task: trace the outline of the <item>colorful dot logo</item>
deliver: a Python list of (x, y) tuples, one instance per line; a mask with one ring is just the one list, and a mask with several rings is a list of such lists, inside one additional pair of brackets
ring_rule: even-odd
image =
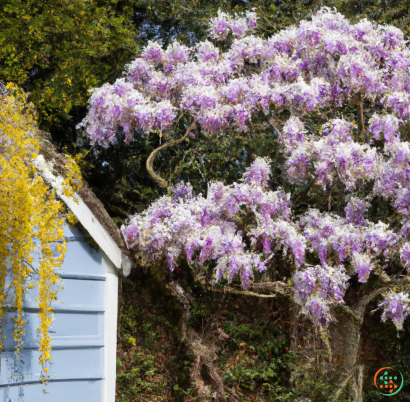
[(401, 389), (403, 387), (404, 381), (403, 377), (400, 371), (389, 367), (383, 367), (377, 371), (374, 377), (374, 382), (380, 393), (385, 396), (392, 396), (398, 393)]

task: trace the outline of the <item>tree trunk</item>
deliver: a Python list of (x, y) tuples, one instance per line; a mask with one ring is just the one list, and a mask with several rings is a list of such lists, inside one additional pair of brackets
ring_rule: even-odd
[(357, 360), (359, 349), (362, 323), (364, 316), (364, 308), (360, 313), (352, 314), (350, 309), (346, 308), (338, 312), (336, 317), (337, 321), (329, 327), (331, 338), (332, 360), (335, 367), (335, 373), (338, 379), (336, 383), (336, 387), (333, 393), (329, 399), (329, 401), (335, 402), (339, 400), (345, 388), (350, 392), (352, 402), (362, 402), (363, 365), (359, 365)]
[[(336, 322), (330, 327), (331, 341), (331, 347), (338, 376), (336, 387), (329, 401), (335, 402), (338, 401), (345, 387), (349, 386), (353, 402), (362, 402), (362, 391), (364, 368), (362, 365), (358, 365), (358, 356), (362, 324), (367, 306), (371, 301), (385, 292), (391, 289), (393, 282), (390, 286), (380, 287), (361, 297), (355, 297), (356, 303), (350, 307), (344, 305), (338, 306), (336, 317)], [(408, 288), (408, 282), (406, 278), (406, 281), (399, 281), (394, 284), (399, 288)]]
[(356, 319), (356, 318), (343, 313), (337, 315), (337, 322), (336, 322), (330, 326), (331, 342), (332, 353), (333, 357), (332, 360), (335, 365), (342, 370), (346, 370), (350, 372), (356, 365), (357, 355), (359, 346), (361, 329), (361, 322)]
[(358, 392), (358, 396), (357, 400), (358, 402), (362, 402), (363, 398), (363, 383), (364, 369), (364, 365), (358, 365), (357, 368), (357, 377), (356, 381)]
[(217, 357), (215, 344), (202, 338), (194, 329), (189, 327), (189, 320), (191, 316), (191, 305), (184, 290), (174, 282), (170, 282), (168, 286), (172, 294), (177, 301), (181, 312), (179, 327), (181, 335), (181, 340), (187, 348), (193, 359), (193, 363), (190, 372), (190, 380), (195, 390), (196, 400), (203, 402), (215, 401), (222, 402), (226, 401), (223, 381), (214, 362)]

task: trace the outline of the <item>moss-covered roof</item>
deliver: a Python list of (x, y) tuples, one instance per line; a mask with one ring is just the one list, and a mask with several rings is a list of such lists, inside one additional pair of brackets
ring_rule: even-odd
[[(76, 192), (82, 200), (88, 207), (100, 223), (122, 251), (128, 255), (128, 251), (120, 230), (116, 224), (111, 218), (103, 205), (85, 181), (81, 179), (81, 183), (77, 183), (82, 187)], [(40, 146), (40, 153), (48, 162), (52, 162), (55, 170), (58, 174), (67, 179), (67, 171), (66, 166), (70, 164), (70, 162), (65, 156), (58, 152), (56, 148), (51, 141), (49, 134), (41, 131), (38, 138)]]

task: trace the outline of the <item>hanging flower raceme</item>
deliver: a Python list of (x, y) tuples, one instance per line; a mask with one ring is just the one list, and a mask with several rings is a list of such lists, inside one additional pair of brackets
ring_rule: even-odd
[[(240, 231), (236, 222), (238, 213), (241, 211), (260, 216), (265, 221), (281, 223), (290, 219), (289, 196), (280, 191), (274, 192), (267, 190), (270, 166), (270, 161), (258, 157), (244, 174), (242, 182), (227, 186), (220, 183), (212, 183), (209, 188), (207, 198), (201, 195), (195, 196), (190, 185), (179, 183), (172, 191), (172, 197), (166, 196), (153, 203), (144, 213), (135, 215), (122, 230), (128, 246), (139, 255), (144, 263), (161, 258), (165, 258), (170, 269), (173, 270), (178, 258), (183, 255), (190, 261), (202, 264), (216, 261), (215, 276), (216, 280), (224, 278), (230, 282), (234, 276), (239, 275), (244, 287), (248, 286), (255, 270), (263, 272), (272, 250), (265, 249), (265, 256), (258, 253), (258, 246), (251, 250), (246, 249), (244, 234)], [(277, 234), (272, 233), (273, 243), (285, 245), (292, 241), (286, 231), (278, 230)], [(295, 228), (291, 236), (295, 237)]]
[(391, 319), (395, 325), (399, 330), (402, 329), (403, 323), (406, 318), (410, 315), (410, 300), (409, 295), (403, 292), (398, 293), (390, 292), (385, 298), (383, 302), (378, 305), (383, 308), (382, 320), (384, 323), (387, 319)]
[[(62, 226), (64, 218), (62, 214), (62, 206), (36, 169), (34, 161), (36, 159), (39, 146), (36, 136), (35, 116), (31, 105), (26, 103), (26, 96), (11, 84), (6, 87), (5, 94), (0, 97), (0, 228), (2, 235), (0, 239), (0, 318), (4, 319), (6, 307), (14, 307), (16, 312), (10, 316), (14, 326), (14, 335), (16, 355), (14, 359), (19, 360), (26, 333), (25, 327), (26, 321), (23, 315), (23, 297), (28, 290), (34, 287), (38, 288), (37, 300), (40, 318), (40, 325), (37, 331), (39, 335), (39, 362), (42, 368), (41, 377), (43, 382), (47, 382), (49, 365), (51, 361), (51, 339), (48, 331), (52, 321), (52, 306), (61, 285), (56, 270), (61, 266), (66, 248)], [(0, 349), (3, 345), (3, 340), (11, 335), (3, 333), (0, 326)]]
[(343, 298), (348, 285), (349, 276), (346, 274), (343, 266), (336, 266), (334, 267), (317, 265), (319, 266), (309, 267), (296, 273), (294, 277), (295, 291), (295, 301), (301, 305), (305, 313), (309, 315), (313, 320), (325, 326), (329, 322), (330, 318), (329, 310), (331, 305), (337, 303), (344, 303)]

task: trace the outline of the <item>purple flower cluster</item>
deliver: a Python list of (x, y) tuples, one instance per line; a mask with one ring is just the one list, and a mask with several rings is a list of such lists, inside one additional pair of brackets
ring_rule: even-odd
[[(129, 248), (137, 252), (146, 263), (159, 258), (166, 258), (172, 271), (179, 256), (184, 254), (188, 261), (202, 265), (211, 260), (216, 261), (215, 276), (216, 281), (224, 277), (229, 283), (235, 275), (239, 275), (244, 287), (248, 286), (255, 269), (260, 272), (264, 270), (272, 252), (266, 248), (264, 253), (260, 254), (259, 239), (251, 235), (251, 240), (255, 245), (254, 250), (247, 251), (243, 233), (237, 228), (238, 216), (242, 213), (249, 213), (264, 222), (290, 223), (289, 196), (279, 191), (273, 192), (266, 189), (269, 173), (269, 161), (258, 157), (244, 174), (242, 183), (226, 186), (221, 183), (212, 183), (209, 187), (207, 197), (193, 195), (191, 186), (181, 182), (172, 191), (173, 197), (163, 197), (155, 202), (143, 213), (135, 215), (126, 226), (122, 227), (123, 234)], [(286, 231), (274, 233), (272, 243), (293, 242)], [(286, 240), (281, 238), (281, 234), (287, 236)]]
[(255, 183), (259, 186), (265, 188), (267, 185), (268, 180), (270, 176), (270, 161), (266, 159), (259, 158), (255, 160), (250, 169), (247, 169), (243, 176), (244, 182), (249, 183)]
[(325, 325), (330, 320), (329, 309), (331, 304), (336, 303), (343, 303), (343, 298), (348, 285), (348, 277), (343, 266), (327, 266), (317, 265), (319, 266), (309, 267), (302, 271), (298, 271), (294, 276), (295, 296), (295, 301), (301, 305), (305, 311), (313, 320)]
[[(292, 221), (289, 194), (269, 190), (270, 160), (259, 158), (245, 171), (240, 182), (228, 186), (218, 182), (210, 183), (206, 197), (194, 195), (191, 186), (181, 182), (172, 191), (172, 196), (165, 196), (156, 201), (143, 213), (135, 215), (122, 230), (128, 246), (147, 264), (158, 259), (165, 259), (172, 271), (180, 258), (186, 258), (190, 263), (199, 266), (215, 261), (215, 281), (224, 279), (229, 282), (236, 276), (240, 277), (242, 286), (246, 288), (252, 279), (255, 271), (265, 271), (270, 258), (280, 250), (285, 255), (292, 256), (295, 265), (299, 268), (294, 275), (295, 299), (302, 307), (302, 311), (320, 325), (326, 325), (331, 319), (330, 311), (332, 304), (343, 303), (343, 298), (350, 278), (346, 273), (345, 266), (356, 272), (359, 282), (366, 283), (373, 269), (372, 260), (382, 256), (387, 257), (397, 249), (396, 244), (403, 243), (401, 236), (405, 235), (404, 231), (399, 235), (388, 229), (387, 225), (381, 222), (375, 224), (368, 221), (362, 216), (369, 204), (352, 196), (346, 208), (346, 218), (310, 209), (300, 220)], [(313, 267), (305, 264), (306, 250), (317, 253), (321, 264)], [(401, 249), (401, 258), (406, 267), (410, 267), (410, 248), (406, 242)], [(245, 234), (237, 227), (251, 216), (256, 224)], [(335, 252), (339, 261), (334, 261)]]
[(346, 220), (350, 223), (360, 226), (367, 226), (368, 222), (364, 217), (364, 215), (370, 205), (369, 203), (360, 199), (356, 197), (351, 197), (345, 208)]
[(371, 258), (375, 258), (382, 255), (386, 256), (391, 252), (395, 252), (394, 245), (401, 239), (399, 235), (388, 229), (387, 225), (380, 222), (376, 224), (362, 220), (359, 224), (353, 224), (349, 218), (345, 219), (328, 213), (321, 213), (317, 210), (312, 209), (301, 219), (300, 223), (310, 251), (317, 253), (323, 267), (328, 264), (328, 253), (330, 248), (334, 250), (337, 254), (341, 263), (346, 263), (350, 257), (356, 270), (360, 282), (366, 282), (372, 269)]
[(406, 215), (410, 215), (410, 146), (408, 142), (397, 141), (385, 145), (385, 153), (384, 158), (380, 161), (379, 172), (374, 188), (376, 193), (392, 201), (394, 208), (400, 213)]
[(398, 330), (402, 330), (404, 320), (410, 315), (410, 303), (409, 294), (402, 292), (398, 293), (390, 292), (385, 298), (385, 299), (379, 306), (384, 308), (382, 316), (382, 321), (384, 322), (388, 319), (392, 320)]
[(284, 126), (280, 140), (284, 146), (284, 151), (287, 156), (288, 178), (290, 182), (298, 184), (304, 183), (312, 176), (316, 177), (317, 183), (325, 187), (333, 184), (336, 177), (345, 185), (347, 190), (354, 190), (358, 184), (376, 178), (378, 158), (376, 150), (367, 144), (363, 145), (355, 142), (352, 133), (354, 126), (346, 120), (335, 119), (322, 127), (322, 138), (316, 138), (312, 135), (303, 135), (303, 125), (298, 118), (292, 117)]
[(409, 272), (410, 268), (410, 244), (406, 242), (402, 247), (400, 251), (401, 260), (403, 264), (407, 269)]
[[(92, 112), (80, 125), (87, 125), (87, 132), (92, 143), (97, 143), (106, 147), (111, 143), (116, 142), (116, 135), (119, 128), (123, 130), (126, 142), (131, 141), (133, 130), (140, 130), (147, 133), (156, 130), (162, 131), (172, 125), (176, 115), (174, 106), (167, 100), (163, 100), (156, 102), (148, 102), (144, 97), (131, 83), (122, 79), (116, 81), (113, 85), (107, 84), (100, 88), (93, 91), (90, 101), (93, 105)], [(99, 124), (90, 124), (91, 119), (97, 119)]]
[[(356, 273), (359, 282), (366, 283), (373, 270), (373, 260), (381, 256), (388, 257), (398, 250), (397, 245), (402, 244), (400, 254), (405, 267), (410, 268), (410, 247), (405, 241), (406, 234), (404, 228), (399, 235), (390, 230), (386, 224), (369, 222), (364, 216), (368, 203), (354, 197), (350, 197), (346, 210), (346, 218), (312, 209), (297, 221), (291, 220), (290, 197), (281, 191), (269, 191), (270, 160), (258, 158), (244, 173), (240, 182), (228, 186), (218, 182), (210, 183), (206, 197), (194, 194), (190, 185), (181, 182), (172, 191), (172, 196), (165, 196), (156, 201), (143, 213), (135, 215), (122, 230), (128, 246), (140, 257), (143, 263), (148, 264), (157, 259), (165, 259), (171, 271), (182, 257), (198, 267), (215, 262), (215, 281), (224, 279), (229, 282), (236, 276), (240, 277), (242, 286), (246, 288), (252, 279), (255, 271), (265, 271), (272, 256), (280, 250), (284, 256), (291, 256), (297, 269), (294, 275), (295, 301), (302, 306), (302, 311), (320, 325), (326, 325), (331, 319), (330, 311), (332, 304), (342, 303), (349, 279), (345, 267)], [(320, 264), (313, 267), (306, 264), (306, 250), (319, 256)], [(239, 228), (242, 222), (248, 221), (252, 217), (255, 224), (244, 233)]]
[[(247, 131), (253, 114), (263, 111), (288, 109), (300, 118), (317, 108), (341, 106), (359, 95), (378, 102), (392, 113), (382, 117), (375, 115), (369, 129), (375, 139), (380, 138), (381, 132), (386, 142), (393, 142), (398, 136), (398, 118), (405, 119), (410, 117), (410, 84), (408, 78), (410, 63), (410, 52), (401, 32), (392, 27), (375, 25), (366, 20), (353, 25), (340, 14), (325, 7), (313, 16), (311, 21), (302, 21), (298, 27), (290, 27), (267, 39), (262, 39), (251, 34), (258, 24), (255, 12), (247, 12), (245, 16), (232, 17), (220, 11), (210, 22), (209, 38), (217, 40), (233, 37), (230, 47), (223, 53), (208, 40), (189, 48), (174, 41), (165, 50), (156, 42), (149, 42), (139, 57), (128, 66), (125, 78), (112, 85), (107, 84), (93, 92), (89, 102), (89, 112), (83, 123), (92, 141), (105, 145), (115, 141), (117, 128), (124, 130), (128, 141), (137, 130), (146, 133), (166, 130), (175, 123), (179, 113), (189, 113), (209, 134), (231, 128)], [(366, 146), (339, 140), (341, 152), (337, 159), (348, 186), (354, 186), (350, 171), (350, 163), (362, 162), (369, 165), (364, 176), (371, 175), (375, 157)], [(337, 169), (335, 161), (323, 156), (324, 160), (316, 162), (322, 176), (320, 180), (325, 186), (330, 181), (327, 170)], [(301, 150), (294, 150), (299, 156), (291, 161), (295, 168), (305, 169)], [(315, 153), (332, 153), (328, 143), (323, 151), (319, 143)], [(244, 69), (249, 62), (255, 66), (255, 70)], [(126, 90), (116, 90), (117, 86), (126, 86)]]
[(386, 143), (392, 143), (399, 140), (400, 136), (398, 129), (399, 127), (399, 120), (396, 116), (392, 114), (388, 114), (384, 116), (380, 116), (375, 113), (369, 121), (369, 132), (372, 133), (374, 138), (378, 140), (381, 139), (381, 134), (383, 134), (383, 138)]
[(211, 19), (210, 21), (209, 36), (214, 39), (221, 41), (226, 39), (230, 33), (236, 38), (241, 38), (246, 33), (251, 30), (255, 29), (257, 26), (257, 20), (258, 18), (255, 12), (246, 11), (246, 17), (239, 17), (233, 18), (229, 15), (219, 10), (217, 17)]
[(366, 283), (370, 275), (370, 273), (373, 268), (370, 257), (366, 254), (363, 254), (356, 252), (354, 253), (353, 254), (353, 259), (359, 279), (359, 282)]

